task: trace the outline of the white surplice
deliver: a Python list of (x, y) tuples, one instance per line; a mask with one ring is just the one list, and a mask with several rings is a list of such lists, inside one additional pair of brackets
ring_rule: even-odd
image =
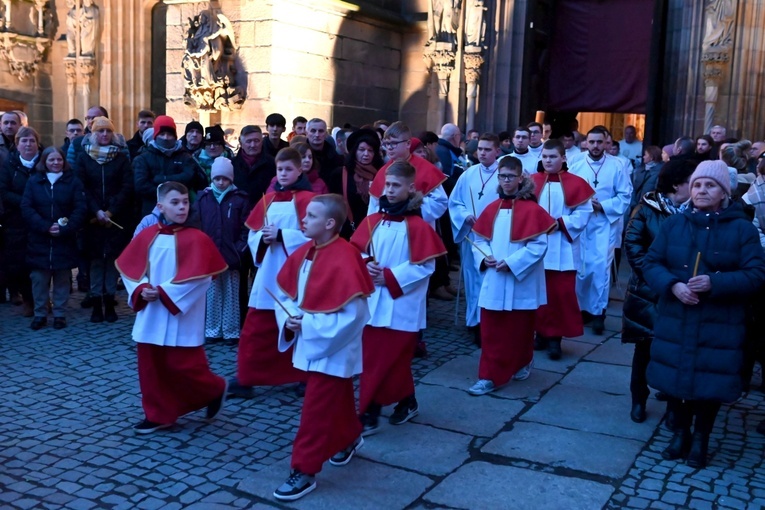
[[(448, 203), (448, 197), (442, 185), (439, 185), (429, 193), (423, 196), (423, 202), (421, 208), (422, 217), (429, 225), (435, 229), (435, 222), (444, 214), (447, 209)], [(368, 215), (371, 215), (380, 212), (379, 199), (371, 195), (369, 196)]]
[(540, 155), (529, 150), (522, 154), (516, 152), (500, 157), (498, 161), (506, 157), (512, 156), (520, 160), (523, 168), (523, 172), (527, 177), (537, 172)]
[(480, 313), (478, 302), (483, 276), (476, 268), (472, 247), (465, 238), (469, 236), (474, 242), (477, 236), (471, 232), (472, 226), (465, 222), (466, 218), (471, 215), (478, 217), (488, 205), (498, 199), (498, 183), (497, 174), (498, 160), (492, 165), (487, 168), (480, 164), (471, 166), (459, 177), (449, 198), (449, 211), (454, 241), (460, 245), (461, 263), (461, 268), (466, 301), (466, 324), (470, 327), (477, 325), (480, 321)]
[(629, 206), (632, 190), (632, 185), (621, 160), (612, 156), (605, 154), (596, 162), (587, 154), (568, 167), (570, 172), (586, 180), (596, 192), (596, 196), (603, 208), (603, 212), (594, 212), (590, 218), (580, 243), (580, 263), (577, 275), (577, 295), (581, 309), (595, 315), (602, 314), (607, 305), (610, 285), (610, 276), (619, 224)]
[(266, 213), (267, 225), (275, 225), (280, 229), (283, 242), (273, 241), (267, 248), (261, 261), (257, 261), (257, 254), (260, 243), (263, 236), (262, 231), (249, 231), (248, 242), (257, 270), (248, 304), (249, 307), (261, 310), (273, 310), (276, 306), (272, 297), (267, 293), (266, 288), (275, 295), (277, 290), (276, 277), (289, 255), (309, 240), (303, 233), (301, 229), (301, 220), (298, 216), (294, 197), (291, 201), (277, 202), (272, 202)]

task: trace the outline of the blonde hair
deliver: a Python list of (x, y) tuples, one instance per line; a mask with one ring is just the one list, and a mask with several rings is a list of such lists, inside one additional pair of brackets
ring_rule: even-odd
[(347, 211), (346, 204), (342, 196), (337, 194), (323, 194), (312, 198), (311, 202), (315, 202), (323, 205), (325, 208), (327, 218), (331, 218), (335, 220), (335, 233), (339, 233), (347, 218)]
[(411, 138), (411, 131), (407, 125), (400, 121), (397, 121), (390, 125), (384, 134), (384, 139), (395, 138), (406, 136), (407, 138)]
[(742, 171), (746, 168), (748, 160), (748, 153), (752, 146), (751, 140), (742, 140), (736, 143), (726, 146), (721, 153), (720, 158), (727, 166), (734, 168), (738, 171)]

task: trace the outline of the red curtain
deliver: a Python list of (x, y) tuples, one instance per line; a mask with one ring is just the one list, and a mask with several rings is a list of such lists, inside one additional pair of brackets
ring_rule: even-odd
[(549, 91), (550, 109), (562, 111), (581, 111), (627, 113), (644, 113), (648, 87), (650, 42), (652, 30), (653, 0), (557, 0), (555, 10), (555, 24), (551, 46)]

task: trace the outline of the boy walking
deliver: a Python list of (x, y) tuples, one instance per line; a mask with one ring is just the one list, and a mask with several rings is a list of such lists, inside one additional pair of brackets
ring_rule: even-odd
[(374, 284), (357, 250), (337, 235), (346, 219), (345, 203), (341, 195), (321, 195), (313, 198), (307, 207), (303, 223), (305, 234), (311, 241), (298, 248), (286, 261), (277, 278), (280, 305), (276, 309), (276, 318), (279, 325), (279, 350), (286, 353), (293, 349), (292, 364), (306, 374), (306, 389), (299, 428), (294, 442), (290, 477), (273, 493), (276, 499), (288, 501), (298, 499), (316, 488), (315, 476), (326, 460), (339, 466), (347, 464), (363, 442), (355, 405), (352, 377), (362, 372), (362, 331), (369, 318), (367, 298), (374, 290)]
[(215, 418), (222, 408), (226, 392), (226, 380), (210, 372), (204, 349), (205, 294), (214, 277), (227, 269), (227, 265), (210, 238), (200, 230), (184, 226), (189, 210), (188, 189), (180, 183), (169, 181), (158, 187), (158, 206), (161, 214), (159, 223), (145, 229), (133, 239), (115, 262), (128, 292), (130, 306), (137, 312), (132, 334), (137, 346), (139, 380), (145, 419), (133, 428), (137, 434), (146, 434), (172, 426), (179, 417), (207, 406), (207, 420)]

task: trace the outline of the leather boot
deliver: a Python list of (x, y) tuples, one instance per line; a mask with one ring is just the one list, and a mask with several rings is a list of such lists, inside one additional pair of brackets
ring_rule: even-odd
[(688, 452), (686, 463), (689, 467), (700, 469), (706, 467), (708, 450), (709, 435), (703, 432), (695, 431), (692, 437), (689, 454)]
[(552, 337), (548, 339), (548, 345), (547, 350), (548, 358), (552, 360), (557, 360), (561, 359), (562, 354), (561, 343), (561, 337)]
[(118, 319), (115, 309), (116, 302), (113, 295), (107, 295), (103, 297), (104, 309), (104, 317), (107, 322), (112, 323), (117, 321)]
[(534, 341), (533, 349), (536, 351), (545, 351), (548, 347), (548, 338), (541, 335), (537, 333), (535, 336)]
[(95, 323), (100, 323), (104, 321), (104, 318), (102, 306), (102, 301), (103, 301), (101, 296), (94, 296), (92, 299), (92, 312), (90, 322)]
[(593, 334), (598, 335), (603, 335), (605, 326), (604, 324), (605, 318), (605, 314), (601, 314), (599, 315), (594, 315), (592, 322), (591, 327)]
[(632, 407), (630, 415), (631, 420), (636, 423), (643, 423), (646, 419), (646, 401), (633, 401)]
[(687, 457), (691, 444), (691, 436), (689, 428), (683, 428), (675, 432), (668, 446), (661, 454), (662, 458), (669, 460), (673, 460)]

